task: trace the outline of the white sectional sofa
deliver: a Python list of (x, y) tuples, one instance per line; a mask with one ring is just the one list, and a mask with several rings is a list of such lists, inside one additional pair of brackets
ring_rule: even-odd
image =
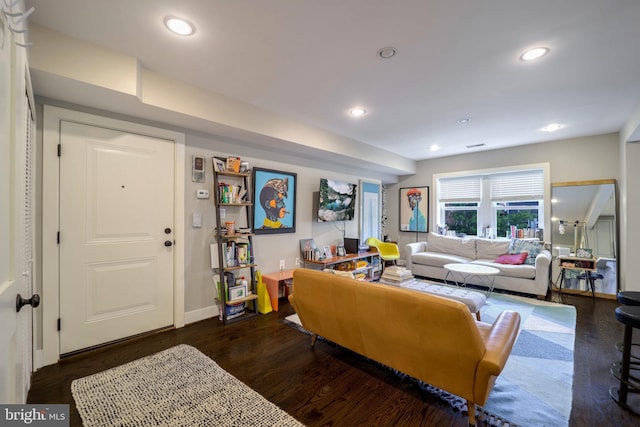
[[(495, 277), (495, 288), (543, 297), (547, 294), (552, 256), (550, 252), (544, 248), (541, 242), (527, 239), (511, 239), (491, 240), (472, 237), (463, 238), (443, 236), (433, 233), (428, 233), (427, 240), (408, 244), (405, 246), (403, 255), (406, 263), (406, 267), (411, 270), (413, 275), (443, 280), (447, 274), (444, 265), (450, 263), (471, 263), (489, 266), (496, 268), (501, 272)], [(528, 254), (525, 263), (516, 265), (495, 262), (501, 255), (510, 254), (515, 254), (526, 251)], [(470, 283), (486, 287), (487, 283), (475, 282), (472, 277)]]

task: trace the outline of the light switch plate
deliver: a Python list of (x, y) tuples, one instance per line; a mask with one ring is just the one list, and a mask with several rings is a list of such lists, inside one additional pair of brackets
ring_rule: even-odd
[(198, 228), (202, 227), (202, 214), (199, 212), (193, 212), (192, 215), (192, 224), (193, 228)]

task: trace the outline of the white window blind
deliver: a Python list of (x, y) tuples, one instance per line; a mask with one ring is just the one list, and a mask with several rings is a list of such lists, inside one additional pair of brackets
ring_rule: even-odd
[(512, 200), (526, 200), (543, 199), (544, 195), (544, 178), (542, 170), (530, 170), (496, 174), (491, 175), (491, 201)]
[(446, 178), (439, 179), (438, 192), (438, 202), (456, 202), (460, 203), (467, 202), (479, 202), (481, 199), (481, 190), (482, 176), (468, 176), (464, 177)]

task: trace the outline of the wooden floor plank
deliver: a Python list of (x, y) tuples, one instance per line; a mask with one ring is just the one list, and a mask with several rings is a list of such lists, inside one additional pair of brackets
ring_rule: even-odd
[[(82, 426), (69, 387), (72, 380), (108, 369), (182, 343), (194, 346), (217, 362), (220, 366), (308, 426), (468, 426), (466, 417), (410, 381), (404, 380), (388, 370), (349, 351), (320, 340), (313, 350), (310, 346), (310, 337), (284, 324), (282, 319), (293, 312), (291, 305), (281, 300), (280, 310), (245, 321), (224, 326), (215, 318), (192, 324), (180, 329), (167, 331), (71, 356), (54, 365), (43, 368), (34, 374), (28, 398), (28, 403), (69, 403), (71, 407), (71, 426)], [(622, 327), (614, 318), (615, 300), (598, 299), (594, 301), (589, 296), (563, 295), (564, 302), (577, 307), (577, 318), (574, 369), (573, 403), (570, 426), (601, 425), (640, 426), (640, 418), (622, 409), (608, 395), (608, 387), (617, 384), (609, 372), (610, 364), (621, 357), (614, 346), (622, 337)]]

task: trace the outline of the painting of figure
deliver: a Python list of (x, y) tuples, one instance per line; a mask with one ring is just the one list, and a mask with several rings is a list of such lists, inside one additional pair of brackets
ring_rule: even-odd
[(255, 234), (287, 233), (295, 233), (296, 174), (266, 169), (253, 168), (254, 206), (253, 229)]
[(427, 232), (428, 228), (428, 220), (429, 186), (423, 187), (400, 188), (400, 231)]

